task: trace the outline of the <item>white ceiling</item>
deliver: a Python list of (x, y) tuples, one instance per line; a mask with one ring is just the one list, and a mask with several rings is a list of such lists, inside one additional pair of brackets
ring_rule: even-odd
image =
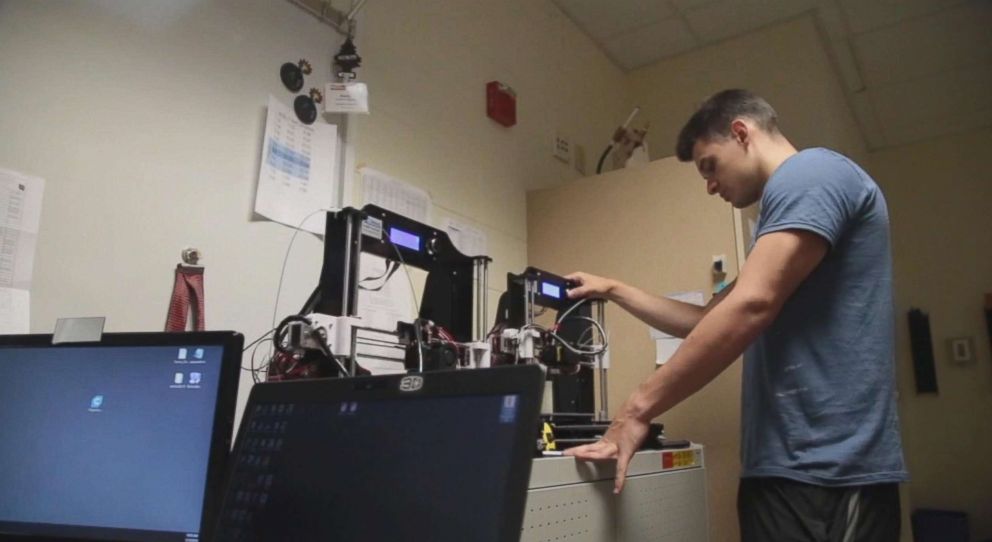
[(879, 149), (986, 126), (992, 126), (992, 0), (553, 0), (556, 5), (602, 48), (619, 67), (629, 71), (808, 13), (813, 14), (826, 39), (826, 48), (838, 65), (838, 75), (870, 148)]

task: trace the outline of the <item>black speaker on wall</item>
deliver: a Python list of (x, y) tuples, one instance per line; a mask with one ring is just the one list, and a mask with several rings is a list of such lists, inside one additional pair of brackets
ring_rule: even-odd
[(928, 314), (914, 307), (908, 313), (911, 348), (917, 393), (938, 393), (932, 341)]

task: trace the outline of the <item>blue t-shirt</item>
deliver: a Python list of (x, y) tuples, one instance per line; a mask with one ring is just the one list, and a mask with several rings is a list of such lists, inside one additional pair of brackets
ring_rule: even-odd
[(755, 237), (782, 230), (806, 230), (821, 236), (830, 244), (826, 256), (786, 302), (777, 318), (745, 352), (742, 395), (742, 477), (775, 476), (826, 486), (837, 486), (906, 481), (908, 477), (904, 464), (895, 398), (894, 317), (888, 213), (883, 195), (871, 177), (848, 158), (827, 149), (807, 149), (787, 159), (770, 177), (763, 191)]

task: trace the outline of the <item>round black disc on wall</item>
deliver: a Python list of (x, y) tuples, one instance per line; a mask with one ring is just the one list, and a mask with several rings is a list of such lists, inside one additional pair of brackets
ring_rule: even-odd
[(313, 99), (308, 96), (300, 95), (294, 101), (294, 109), (299, 120), (308, 125), (315, 122), (317, 115), (317, 110)]
[(293, 92), (297, 92), (303, 87), (304, 81), (304, 74), (300, 67), (295, 64), (287, 62), (282, 65), (280, 71), (280, 77), (286, 88)]

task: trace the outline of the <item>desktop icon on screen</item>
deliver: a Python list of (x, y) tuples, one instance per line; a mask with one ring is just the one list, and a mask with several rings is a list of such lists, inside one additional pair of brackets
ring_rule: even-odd
[(174, 378), (174, 383), (177, 384), (183, 384), (184, 380), (184, 373), (180, 372), (176, 372)]
[(96, 395), (92, 397), (90, 404), (90, 410), (97, 410), (101, 408), (103, 404), (104, 400), (104, 395)]
[(503, 404), (499, 419), (501, 423), (510, 424), (508, 423), (513, 423), (516, 418), (517, 410), (517, 395), (506, 395), (503, 399)]
[(190, 372), (188, 383), (192, 385), (196, 385), (201, 383), (202, 374), (199, 372)]
[(187, 357), (187, 349), (185, 348), (181, 348), (178, 350), (178, 354), (177, 358), (180, 360), (185, 360)]
[(194, 358), (197, 359), (203, 359), (204, 355), (204, 349), (202, 348), (196, 348), (194, 351)]

